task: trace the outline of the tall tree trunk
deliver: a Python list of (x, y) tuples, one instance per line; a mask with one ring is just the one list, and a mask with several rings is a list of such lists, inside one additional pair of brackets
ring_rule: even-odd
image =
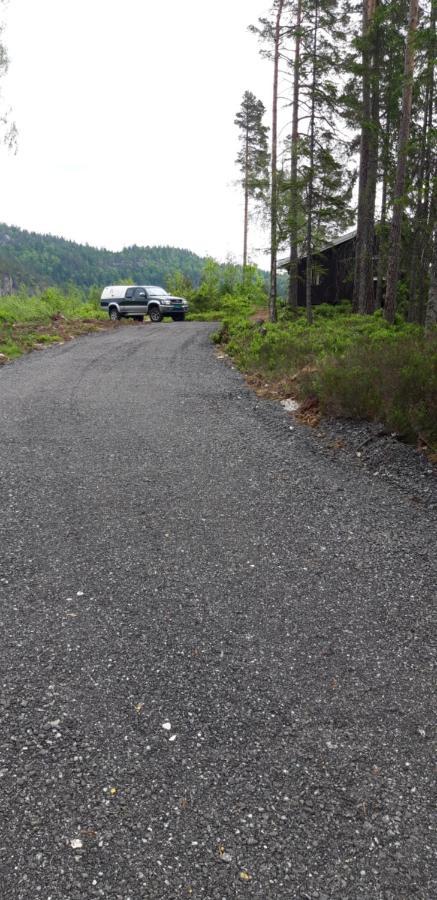
[(362, 122), (360, 146), (359, 185), (357, 231), (353, 299), (353, 309), (362, 313), (374, 311), (373, 265), (374, 217), (378, 151), (379, 95), (378, 80), (375, 76), (375, 62), (378, 56), (377, 48), (372, 47), (372, 34), (377, 0), (363, 0), (363, 16), (362, 33), (363, 39), (362, 62), (363, 69), (362, 82)]
[[(430, 257), (429, 288), (425, 316), (425, 327), (427, 331), (433, 326), (437, 325), (437, 177), (433, 178), (432, 191), (430, 200), (429, 219), (432, 230), (430, 245)], [(434, 169), (437, 169), (437, 155), (434, 150), (433, 158)]]
[(299, 115), (300, 62), (302, 0), (298, 0), (296, 11), (294, 60), (293, 69), (293, 104), (291, 150), (290, 212), (290, 240), (289, 263), (288, 302), (290, 309), (297, 309), (298, 303), (298, 211), (297, 207), (298, 199), (297, 184), (298, 162), (298, 147), (299, 135), (298, 131)]
[(408, 31), (405, 50), (404, 77), (401, 117), (399, 132), (398, 152), (395, 185), (393, 201), (393, 215), (390, 231), (389, 252), (387, 272), (387, 282), (385, 306), (385, 318), (392, 325), (394, 321), (396, 308), (396, 295), (400, 266), (401, 232), (402, 219), (405, 202), (404, 195), (408, 145), (410, 130), (415, 52), (415, 38), (418, 21), (418, 0), (410, 0)]
[(426, 157), (428, 146), (429, 106), (429, 85), (427, 85), (425, 106), (420, 146), (420, 154), (419, 165), (417, 175), (417, 202), (414, 216), (412, 240), (409, 256), (410, 277), (409, 282), (409, 295), (408, 320), (411, 322), (417, 321), (418, 315), (417, 302), (418, 272), (418, 257), (420, 254), (420, 246), (424, 237), (424, 179), (426, 163)]
[(432, 268), (433, 234), (437, 213), (437, 181), (435, 175), (437, 168), (437, 161), (435, 147), (435, 128), (434, 124), (435, 104), (435, 83), (436, 69), (435, 62), (437, 54), (437, 34), (436, 30), (437, 2), (433, 0), (431, 5), (430, 22), (430, 39), (428, 51), (428, 123), (423, 182), (422, 230), (423, 238), (420, 243), (420, 252), (418, 260), (418, 267), (416, 313), (417, 319), (420, 323), (424, 323), (428, 301), (428, 281)]
[(272, 142), (271, 165), (271, 256), (270, 279), (269, 314), (271, 322), (277, 322), (277, 237), (278, 215), (277, 176), (277, 136), (278, 114), (278, 84), (281, 19), (284, 4), (284, 0), (277, 0), (277, 8), (274, 39), (274, 67), (273, 90), (272, 121)]
[[(437, 212), (434, 205), (436, 201), (435, 192), (435, 173), (434, 169), (436, 164), (435, 151), (434, 119), (435, 109), (435, 89), (436, 67), (435, 63), (437, 54), (437, 33), (436, 29), (437, 21), (437, 4), (436, 0), (431, 0), (430, 21), (430, 40), (428, 50), (428, 71), (427, 78), (428, 100), (428, 133), (427, 148), (425, 158), (424, 187), (423, 192), (425, 217), (428, 217), (430, 210)], [(429, 229), (432, 233), (433, 228)]]
[[(428, 205), (427, 214), (427, 228), (421, 260), (421, 295), (419, 299), (420, 322), (425, 321), (427, 329), (432, 324), (436, 324), (435, 314), (436, 306), (437, 250), (437, 177), (433, 177), (431, 195), (427, 201)], [(430, 156), (430, 164), (437, 173), (437, 155), (435, 149)], [(423, 296), (428, 285), (428, 291), (425, 299)]]
[(311, 98), (310, 131), (310, 143), (309, 147), (310, 153), (308, 196), (306, 248), (307, 252), (306, 273), (306, 311), (308, 324), (312, 324), (313, 320), (312, 299), (313, 239), (313, 201), (314, 167), (315, 131), (315, 97), (317, 58), (318, 36), (318, 25), (319, 7), (318, 0), (315, 0), (315, 13), (313, 47)]
[(390, 139), (391, 126), (389, 112), (389, 104), (387, 104), (387, 109), (386, 122), (384, 136), (382, 162), (383, 173), (382, 178), (382, 190), (378, 252), (377, 275), (377, 279), (375, 305), (378, 310), (382, 307), (383, 287), (383, 278), (386, 268), (387, 244), (387, 206), (388, 184), (388, 170)]
[(429, 36), (427, 59), (426, 88), (425, 103), (420, 146), (419, 166), (416, 177), (417, 187), (417, 201), (414, 219), (412, 247), (409, 256), (410, 279), (409, 286), (409, 307), (408, 314), (409, 320), (423, 322), (427, 301), (425, 296), (430, 262), (430, 250), (432, 243), (433, 223), (428, 221), (430, 207), (431, 171), (433, 160), (433, 145), (434, 141), (433, 120), (435, 97), (435, 61), (437, 49), (436, 23), (437, 3), (432, 0), (430, 9)]
[(434, 228), (433, 241), (433, 249), (429, 280), (429, 286), (428, 299), (426, 308), (425, 327), (428, 330), (437, 324), (437, 223)]
[(249, 168), (249, 130), (247, 125), (246, 129), (245, 146), (245, 169), (244, 192), (244, 232), (243, 255), (243, 273), (247, 266), (248, 252), (248, 221), (249, 199), (248, 166)]
[(380, 118), (380, 92), (379, 87), (381, 43), (380, 28), (376, 24), (374, 39), (372, 61), (371, 106), (371, 120), (369, 140), (369, 157), (365, 207), (365, 229), (363, 243), (362, 270), (362, 279), (359, 300), (359, 311), (364, 314), (372, 314), (375, 310), (374, 258), (375, 246), (375, 211), (379, 148)]

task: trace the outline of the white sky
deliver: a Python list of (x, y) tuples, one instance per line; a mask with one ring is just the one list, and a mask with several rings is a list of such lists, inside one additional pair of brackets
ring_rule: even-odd
[[(265, 0), (166, 0), (37, 0), (11, 0), (5, 14), (5, 38), (11, 61), (9, 74), (3, 83), (4, 102), (13, 107), (13, 116), (19, 129), (19, 150), (15, 157), (0, 148), (0, 221), (116, 250), (131, 244), (169, 244), (224, 259), (228, 253), (240, 259), (242, 240), (242, 206), (236, 179), (237, 132), (233, 122), (245, 88), (253, 91), (269, 108), (271, 89), (271, 66), (259, 56), (257, 39), (246, 30), (269, 7)], [(265, 263), (259, 250), (266, 238), (252, 228), (252, 259)]]

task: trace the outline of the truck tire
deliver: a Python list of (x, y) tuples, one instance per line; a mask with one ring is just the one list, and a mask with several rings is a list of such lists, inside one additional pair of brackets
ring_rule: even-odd
[(149, 314), (150, 319), (153, 323), (157, 323), (161, 322), (163, 317), (158, 305), (153, 305), (149, 310), (148, 314)]
[(120, 314), (118, 310), (115, 306), (111, 306), (109, 309), (109, 318), (113, 321), (117, 321), (121, 318)]

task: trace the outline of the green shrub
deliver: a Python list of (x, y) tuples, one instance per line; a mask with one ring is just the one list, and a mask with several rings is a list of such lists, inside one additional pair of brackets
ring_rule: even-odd
[(331, 358), (323, 361), (314, 376), (311, 384), (307, 384), (306, 389), (318, 397), (322, 412), (341, 416), (366, 419), (379, 419), (411, 441), (420, 433), (433, 443), (437, 440), (437, 342), (409, 333), (405, 334), (399, 333), (397, 338), (378, 343), (374, 340), (361, 339), (340, 358)]
[(362, 419), (379, 420), (411, 441), (421, 434), (434, 447), (437, 443), (437, 333), (425, 337), (421, 326), (407, 324), (399, 315), (394, 326), (389, 326), (380, 311), (373, 316), (352, 315), (349, 303), (335, 307), (317, 307), (314, 312), (314, 324), (309, 327), (300, 310), (294, 319), (281, 318), (277, 324), (266, 323), (261, 326), (241, 317), (225, 319), (217, 338), (226, 343), (227, 351), (245, 372), (257, 372), (267, 378), (293, 377), (293, 391), (302, 398), (316, 397), (324, 414)]

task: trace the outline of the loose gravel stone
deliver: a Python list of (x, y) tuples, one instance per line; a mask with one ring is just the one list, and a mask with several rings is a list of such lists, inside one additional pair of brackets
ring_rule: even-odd
[[(430, 475), (411, 470), (407, 490), (401, 477), (378, 477), (356, 455), (331, 449), (310, 430), (298, 424), (277, 404), (255, 398), (234, 368), (215, 357), (205, 323), (183, 323), (113, 330), (23, 358), (0, 369), (0, 550), (0, 720), (0, 871), (2, 900), (156, 899), (178, 897), (337, 900), (429, 900), (437, 894), (431, 789), (433, 784), (433, 607), (436, 581), (435, 522)], [(224, 865), (218, 847), (232, 858)]]

